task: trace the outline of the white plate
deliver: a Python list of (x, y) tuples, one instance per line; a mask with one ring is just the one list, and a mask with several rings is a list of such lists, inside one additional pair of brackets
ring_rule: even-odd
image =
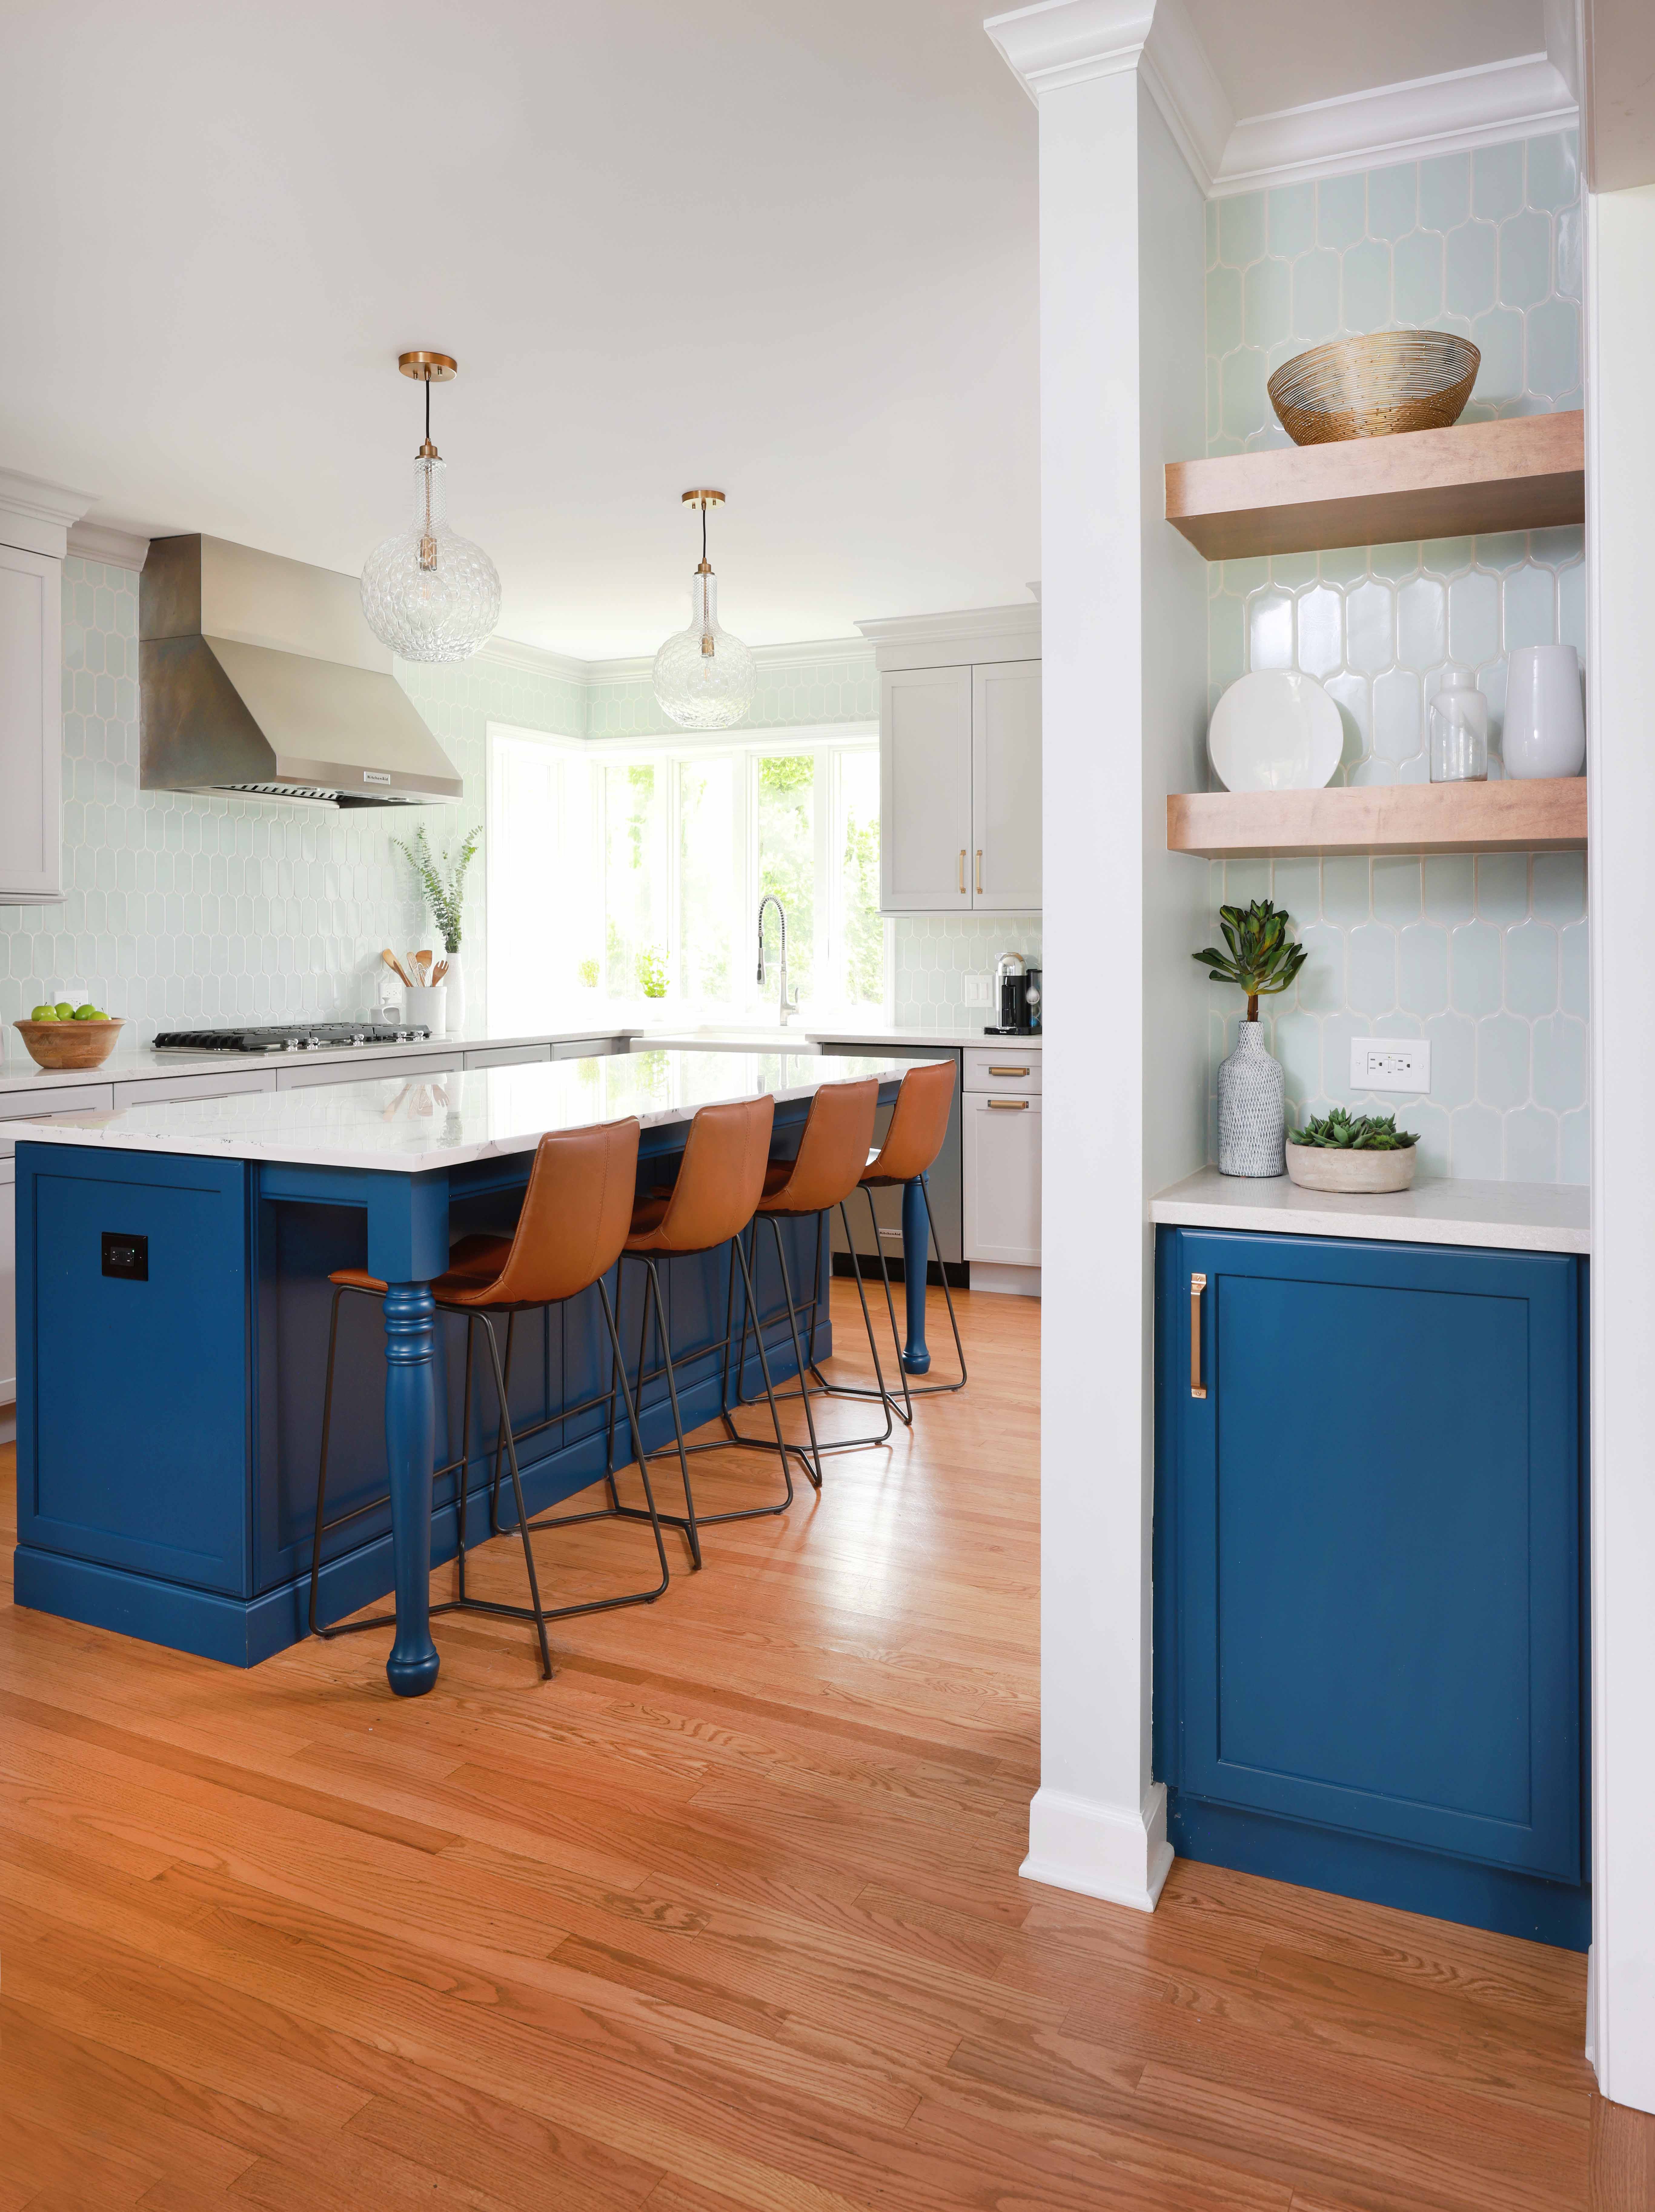
[(1209, 725), (1209, 750), (1212, 765), (1229, 791), (1307, 789), (1326, 786), (1337, 769), (1343, 754), (1343, 726), (1337, 706), (1315, 678), (1294, 671), (1259, 671), (1244, 676), (1231, 684), (1221, 697)]

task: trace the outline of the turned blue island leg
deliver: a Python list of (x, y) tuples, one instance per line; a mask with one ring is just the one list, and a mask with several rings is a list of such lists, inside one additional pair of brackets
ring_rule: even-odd
[(448, 1263), (448, 1195), (446, 1175), (375, 1175), (368, 1209), (368, 1266), (390, 1285), (384, 1304), (386, 1358), (385, 1427), (397, 1629), (385, 1670), (392, 1691), (403, 1697), (423, 1695), (434, 1686), (441, 1663), (428, 1627), (433, 1475), (435, 1464), (434, 1306), (429, 1285)]
[(902, 1353), (903, 1366), (909, 1374), (924, 1374), (930, 1369), (931, 1358), (925, 1339), (925, 1313), (929, 1252), (929, 1219), (925, 1202), (924, 1176), (906, 1182), (902, 1190), (901, 1222), (907, 1337)]

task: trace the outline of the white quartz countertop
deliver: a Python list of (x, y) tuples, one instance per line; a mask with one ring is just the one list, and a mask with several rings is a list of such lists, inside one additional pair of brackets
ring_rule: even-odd
[(1585, 1186), (1443, 1178), (1419, 1180), (1409, 1191), (1381, 1195), (1316, 1192), (1294, 1186), (1288, 1176), (1259, 1179), (1225, 1176), (1207, 1168), (1160, 1193), (1149, 1202), (1152, 1222), (1173, 1225), (1578, 1254), (1590, 1251), (1590, 1191)]
[(907, 1051), (953, 1052), (966, 1048), (1040, 1049), (1044, 1041), (1041, 1034), (996, 1036), (980, 1029), (939, 1032), (894, 1028), (872, 1029), (798, 1027), (783, 1030), (779, 1027), (758, 1033), (746, 1028), (630, 1031), (634, 1051), (659, 1045), (693, 1048), (754, 1048), (760, 1038), (786, 1038), (803, 1044), (866, 1045), (870, 1049), (900, 1048)]
[(779, 1102), (810, 1097), (823, 1083), (900, 1079), (903, 1067), (879, 1056), (828, 1057), (812, 1052), (752, 1053), (664, 1048), (642, 1054), (549, 1061), (464, 1073), (417, 1074), (59, 1115), (49, 1121), (11, 1122), (8, 1133), (26, 1141), (415, 1173), (531, 1150), (544, 1132), (586, 1127), (636, 1115), (646, 1127), (688, 1121), (701, 1106), (772, 1094)]

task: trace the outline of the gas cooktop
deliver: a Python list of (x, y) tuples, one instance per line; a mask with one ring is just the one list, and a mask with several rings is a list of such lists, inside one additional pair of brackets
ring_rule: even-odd
[(154, 1042), (155, 1050), (270, 1054), (391, 1045), (428, 1040), (432, 1032), (427, 1024), (413, 1024), (394, 1026), (367, 1021), (318, 1023), (166, 1032), (157, 1035)]

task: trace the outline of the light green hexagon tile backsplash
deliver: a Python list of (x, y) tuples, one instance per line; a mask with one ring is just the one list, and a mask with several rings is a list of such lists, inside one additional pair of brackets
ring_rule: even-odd
[[(1385, 1112), (1421, 1133), (1423, 1171), (1483, 1178), (1585, 1182), (1589, 1158), (1585, 855), (1512, 855), (1471, 859), (1391, 858), (1213, 864), (1213, 930), (1219, 904), (1273, 895), (1311, 955), (1293, 994), (1263, 1008), (1296, 1121), (1337, 1102)], [(1208, 453), (1222, 453), (1290, 443), (1270, 410), (1264, 382), (1285, 360), (1315, 343), (1388, 327), (1432, 326), (1470, 335), (1483, 352), (1468, 420), (1580, 406), (1580, 192), (1575, 134), (1569, 132), (1209, 204), (1207, 213)], [(1428, 781), (1424, 712), (1447, 665), (1469, 666), (1491, 702), (1491, 775), (1500, 777), (1506, 654), (1523, 643), (1587, 643), (1582, 532), (1573, 528), (1215, 563), (1209, 566), (1209, 705), (1249, 669), (1297, 667), (1319, 678), (1339, 707), (1345, 742), (1336, 783)], [(1433, 1043), (1430, 1097), (1354, 1095), (1349, 1086), (1349, 1042), (1361, 1034), (1426, 1036)], [(1215, 1068), (1234, 1040), (1236, 994), (1213, 986), (1209, 1018), (1209, 1157), (1215, 1158)]]

